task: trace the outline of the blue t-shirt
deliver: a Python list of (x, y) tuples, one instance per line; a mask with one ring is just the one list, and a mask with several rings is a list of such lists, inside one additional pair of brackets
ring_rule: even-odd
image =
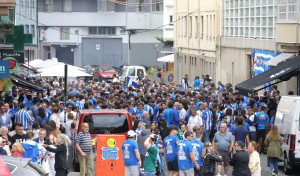
[(135, 141), (131, 139), (126, 140), (122, 145), (122, 148), (124, 160), (124, 165), (127, 166), (132, 166), (137, 165), (139, 164), (134, 150), (137, 149), (138, 149), (138, 143)]
[(127, 111), (133, 115), (137, 114), (136, 113), (136, 110), (133, 108), (131, 108)]
[(164, 145), (166, 152), (166, 161), (169, 162), (173, 161), (175, 160), (177, 156), (176, 154), (176, 150), (177, 144), (175, 143), (179, 141), (179, 140), (178, 136), (174, 135), (171, 135), (167, 136), (164, 140)]
[(242, 126), (237, 126), (237, 127), (233, 129), (232, 134), (233, 135), (235, 136), (235, 141), (239, 141), (244, 142), (245, 145), (246, 137), (247, 136), (249, 136), (249, 133), (247, 129), (246, 129)]
[(199, 90), (200, 86), (200, 80), (194, 80), (194, 86), (195, 90)]
[[(202, 142), (198, 140), (193, 140), (192, 143), (193, 149), (192, 149), (194, 157), (199, 166), (203, 166), (202, 159), (202, 150), (204, 145), (203, 142)], [(193, 162), (193, 167), (197, 167), (196, 166)]]
[(193, 148), (192, 144), (188, 139), (184, 139), (184, 140), (179, 142), (177, 146), (178, 162), (178, 168), (181, 169), (188, 169), (193, 168), (193, 164), (189, 154), (192, 152)]
[(169, 121), (170, 109), (166, 109), (163, 114), (163, 116), (166, 120), (167, 125), (169, 128), (170, 124)]
[(270, 125), (273, 125), (274, 123), (275, 118), (273, 117), (271, 117)]
[(204, 126), (204, 130), (211, 130), (211, 128), (213, 123), (212, 118), (212, 111), (208, 109), (207, 109), (203, 112), (202, 119), (203, 120), (205, 121)]
[(266, 121), (270, 121), (269, 116), (265, 113), (260, 112), (256, 114), (258, 119), (258, 129), (265, 129), (265, 123)]

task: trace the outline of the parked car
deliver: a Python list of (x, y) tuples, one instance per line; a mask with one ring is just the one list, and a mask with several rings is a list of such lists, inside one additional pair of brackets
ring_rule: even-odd
[(125, 82), (127, 77), (128, 75), (132, 81), (138, 81), (138, 75), (139, 75), (141, 71), (143, 75), (146, 76), (147, 76), (145, 67), (141, 66), (125, 66), (123, 70), (123, 72), (121, 76), (119, 78), (120, 82)]
[(31, 158), (24, 158), (18, 157), (8, 156), (0, 155), (1, 158), (7, 166), (12, 176), (28, 175), (33, 176), (44, 176), (49, 175), (35, 163), (33, 162)]
[(116, 74), (118, 77), (118, 73), (117, 72), (113, 67), (109, 66), (98, 66), (98, 68), (97, 66), (93, 72), (93, 78), (99, 80), (99, 81), (103, 81), (112, 82), (113, 78), (113, 74)]
[[(125, 135), (127, 136), (128, 131), (132, 129), (132, 123), (131, 118), (127, 110), (119, 109), (92, 109), (88, 110), (82, 110), (78, 113), (77, 118), (76, 125), (74, 131), (74, 136), (73, 138), (76, 142), (77, 134), (82, 131), (82, 123), (86, 122), (89, 123), (89, 132), (91, 135), (93, 142), (93, 151), (95, 148), (95, 138), (97, 134), (108, 134), (106, 135), (117, 134)], [(77, 154), (77, 151), (74, 142), (73, 151), (73, 162), (75, 170), (75, 171), (79, 171), (79, 162)]]
[(279, 133), (283, 138), (283, 142), (282, 149), (284, 154), (282, 159), (284, 162), (284, 170), (285, 174), (290, 174), (294, 167), (295, 168), (296, 168), (300, 166), (300, 113), (299, 109), (300, 105), (300, 97), (298, 96), (282, 96), (278, 105), (275, 120), (275, 125), (277, 125)]

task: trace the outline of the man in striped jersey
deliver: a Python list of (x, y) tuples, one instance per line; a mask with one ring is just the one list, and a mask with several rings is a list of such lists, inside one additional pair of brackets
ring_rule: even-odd
[(34, 120), (30, 115), (28, 111), (26, 109), (26, 105), (23, 103), (21, 103), (20, 106), (20, 110), (16, 113), (15, 118), (15, 122), (21, 122), (24, 126), (24, 130), (27, 131), (31, 129), (32, 124)]
[(208, 141), (209, 141), (209, 137), (212, 126), (213, 121), (212, 116), (212, 112), (213, 111), (209, 110), (208, 105), (209, 104), (205, 103), (203, 105), (204, 110), (205, 109), (203, 113), (202, 118), (204, 126), (204, 143)]

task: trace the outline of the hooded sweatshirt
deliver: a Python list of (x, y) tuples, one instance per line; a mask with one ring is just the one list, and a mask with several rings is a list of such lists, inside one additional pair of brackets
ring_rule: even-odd
[[(25, 141), (22, 145), (25, 150), (25, 151), (23, 154), (22, 152), (23, 158), (32, 158), (33, 163), (34, 162), (38, 162), (38, 154), (40, 157), (44, 157), (46, 151), (44, 147), (40, 146), (39, 144), (34, 141)], [(41, 150), (41, 152), (39, 155), (39, 151)]]
[(144, 143), (148, 137), (152, 134), (150, 130), (149, 129), (145, 129), (139, 134), (141, 135), (138, 135), (137, 139), (139, 150), (140, 148), (140, 154), (142, 155), (146, 155), (147, 149), (148, 148), (144, 147)]

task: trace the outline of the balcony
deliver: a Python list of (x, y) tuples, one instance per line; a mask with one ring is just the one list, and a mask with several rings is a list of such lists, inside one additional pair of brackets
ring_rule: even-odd
[(8, 14), (8, 10), (10, 9), (14, 9), (14, 8), (16, 4), (16, 0), (1, 0), (0, 3), (0, 16), (7, 16)]

